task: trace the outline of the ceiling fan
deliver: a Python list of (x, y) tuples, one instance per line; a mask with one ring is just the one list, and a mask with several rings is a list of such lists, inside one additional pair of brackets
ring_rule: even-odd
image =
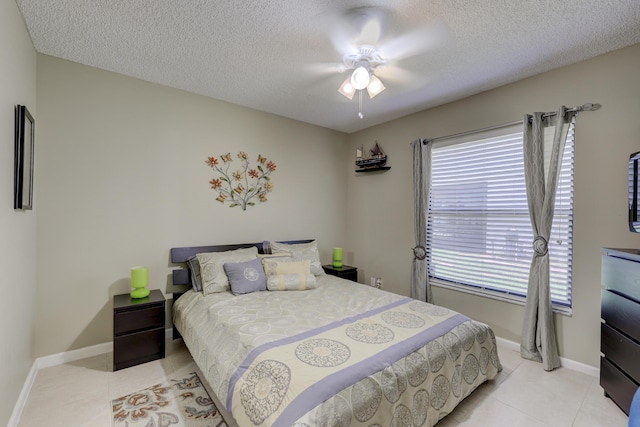
[(385, 38), (392, 16), (392, 10), (378, 7), (360, 7), (348, 10), (335, 20), (331, 35), (332, 42), (336, 50), (343, 54), (342, 63), (338, 69), (342, 72), (349, 70), (349, 74), (339, 87), (338, 92), (350, 100), (357, 94), (359, 98), (359, 117), (363, 119), (362, 106), (363, 93), (366, 89), (370, 100), (386, 89), (381, 77), (385, 79), (400, 81), (411, 79), (411, 73), (396, 66), (399, 60), (415, 55), (441, 42), (447, 30), (441, 25), (431, 25), (407, 32), (399, 37)]
[(372, 46), (365, 45), (360, 47), (359, 52), (351, 54), (345, 54), (343, 58), (344, 63), (347, 69), (353, 69), (351, 75), (343, 82), (338, 91), (348, 99), (352, 99), (356, 91), (366, 89), (371, 99), (386, 89), (382, 82), (374, 73), (375, 69), (380, 65), (385, 64), (387, 60), (383, 58), (377, 49)]

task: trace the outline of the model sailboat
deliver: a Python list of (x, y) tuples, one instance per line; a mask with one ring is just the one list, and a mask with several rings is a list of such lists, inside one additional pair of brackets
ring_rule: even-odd
[(376, 141), (373, 147), (369, 151), (369, 155), (364, 158), (362, 148), (358, 149), (355, 164), (359, 167), (365, 169), (372, 169), (379, 168), (385, 165), (387, 160), (387, 156), (384, 152), (380, 146), (377, 141)]

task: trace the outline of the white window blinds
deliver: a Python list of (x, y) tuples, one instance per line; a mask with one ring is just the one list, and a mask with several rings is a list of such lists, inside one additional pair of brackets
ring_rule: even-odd
[[(533, 237), (529, 216), (524, 174), (522, 124), (433, 143), (432, 152), (431, 189), (427, 233), (427, 250), (429, 261), (429, 272), (434, 284), (448, 286), (501, 298), (523, 300), (527, 292), (529, 270), (533, 253), (532, 245)], [(556, 196), (554, 223), (548, 247), (550, 255), (550, 282), (553, 305), (571, 309), (572, 251), (574, 130), (572, 123), (568, 134)]]

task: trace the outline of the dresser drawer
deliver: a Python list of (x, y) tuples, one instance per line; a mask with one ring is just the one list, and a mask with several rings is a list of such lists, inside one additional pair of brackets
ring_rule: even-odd
[(605, 321), (605, 323), (617, 329), (637, 341), (640, 341), (640, 307), (638, 303), (612, 292), (607, 290), (602, 290), (602, 317)]
[(622, 370), (636, 382), (640, 382), (640, 344), (632, 340), (605, 324), (601, 324), (601, 351), (605, 356), (609, 360)]
[(602, 257), (602, 283), (606, 289), (610, 289), (629, 297), (640, 303), (640, 263), (633, 261), (606, 255)]
[(628, 415), (632, 400), (635, 393), (639, 386), (605, 358), (601, 358), (600, 380), (600, 384), (608, 396)]
[(132, 332), (158, 327), (164, 327), (165, 319), (165, 312), (164, 303), (156, 306), (146, 307), (142, 309), (138, 308), (134, 309), (116, 312), (114, 314), (114, 334), (116, 336)]
[(117, 370), (165, 357), (165, 332), (164, 327), (121, 336), (114, 338), (114, 370)]

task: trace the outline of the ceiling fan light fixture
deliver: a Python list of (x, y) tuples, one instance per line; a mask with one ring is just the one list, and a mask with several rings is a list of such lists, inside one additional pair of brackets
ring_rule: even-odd
[(356, 90), (360, 90), (364, 89), (368, 86), (370, 79), (369, 71), (363, 66), (358, 66), (354, 71), (351, 76), (351, 84)]
[(381, 80), (374, 75), (373, 74), (370, 78), (370, 82), (368, 86), (367, 87), (367, 91), (369, 95), (370, 98), (373, 98), (380, 93), (385, 90), (385, 87)]
[(384, 84), (373, 74), (377, 67), (387, 62), (373, 46), (361, 46), (357, 53), (347, 54), (343, 56), (344, 67), (354, 70), (349, 77), (342, 83), (338, 90), (341, 94), (351, 100), (357, 91), (358, 92), (359, 110), (358, 115), (362, 120), (363, 116), (362, 112), (363, 92), (366, 88), (370, 98), (373, 98), (386, 89)]
[(351, 77), (348, 77), (341, 85), (338, 90), (340, 94), (341, 94), (350, 100), (353, 99), (354, 93), (355, 95), (356, 90), (351, 83)]

